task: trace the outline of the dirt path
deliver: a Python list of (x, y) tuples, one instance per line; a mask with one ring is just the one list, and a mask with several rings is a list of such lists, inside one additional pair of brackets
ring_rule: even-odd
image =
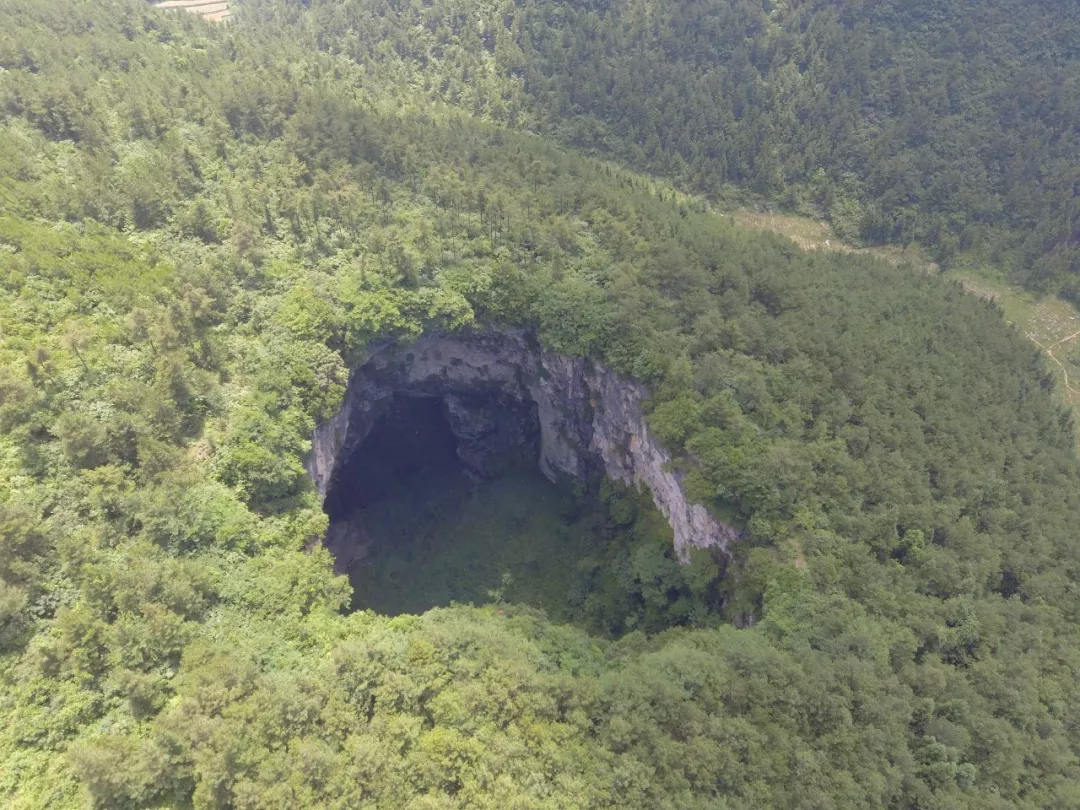
[(1080, 389), (1075, 388), (1070, 381), (1068, 367), (1055, 353), (1080, 338), (1080, 330), (1071, 331), (1075, 327), (1076, 315), (1071, 306), (1059, 299), (1045, 299), (1035, 302), (1024, 300), (1031, 297), (1021, 291), (998, 289), (988, 282), (979, 282), (965, 276), (958, 279), (967, 292), (983, 298), (998, 301), (1011, 317), (1009, 322), (1019, 326), (1025, 336), (1043, 351), (1061, 371), (1067, 401), (1080, 412)]
[(1070, 335), (1057, 341), (1049, 346), (1047, 350), (1051, 350), (1062, 343), (1073, 340), (1080, 335), (1080, 330)]
[(1063, 363), (1054, 355), (1053, 348), (1067, 341), (1070, 341), (1080, 335), (1080, 331), (1066, 338), (1064, 338), (1049, 346), (1044, 345), (1029, 332), (1025, 332), (1025, 335), (1044, 351), (1060, 368), (1062, 372), (1065, 386), (1070, 395), (1079, 395), (1080, 391), (1072, 387), (1070, 383), (1067, 369)]

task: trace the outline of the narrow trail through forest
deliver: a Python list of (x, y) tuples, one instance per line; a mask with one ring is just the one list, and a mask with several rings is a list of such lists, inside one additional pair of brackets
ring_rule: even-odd
[(1063, 363), (1054, 355), (1053, 349), (1063, 343), (1073, 340), (1080, 335), (1079, 331), (1048, 346), (1044, 345), (1029, 332), (1025, 332), (1025, 335), (1046, 352), (1047, 355), (1061, 368), (1064, 380), (1065, 388), (1069, 392), (1071, 401), (1071, 395), (1080, 394), (1080, 391), (1072, 387), (1070, 383), (1067, 369)]

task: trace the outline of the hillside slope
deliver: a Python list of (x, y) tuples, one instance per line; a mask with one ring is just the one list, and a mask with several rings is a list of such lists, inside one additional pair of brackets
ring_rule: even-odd
[(1008, 268), (1014, 279), (1036, 289), (1080, 297), (1080, 6), (1070, 0), (927, 0), (900, 4), (883, 0), (759, 2), (748, 0), (567, 3), (559, 0), (399, 2), (380, 0), (314, 0), (306, 11), (280, 0), (244, 0), (244, 13), (261, 24), (280, 25), (316, 48), (352, 57), (372, 76), (411, 84), (426, 94), (498, 121), (550, 135), (567, 144), (618, 158), (720, 199), (754, 199), (801, 213), (823, 213), (846, 239), (928, 245), (943, 265), (959, 255)]
[[(1070, 808), (1080, 802), (1079, 594), (1080, 475), (1071, 416), (1050, 396), (1055, 380), (1037, 351), (989, 305), (940, 280), (901, 273), (871, 257), (804, 252), (784, 238), (745, 232), (650, 180), (428, 102), (425, 96), (370, 80), (361, 67), (265, 27), (217, 26), (127, 0), (10, 0), (0, 7), (0, 705), (0, 796), (6, 806), (132, 808), (586, 808)], [(687, 468), (694, 496), (747, 526), (727, 565), (720, 616), (673, 610), (665, 632), (597, 638), (520, 606), (456, 607), (394, 618), (345, 611), (350, 589), (318, 542), (327, 522), (301, 464), (313, 425), (339, 406), (349, 367), (371, 342), (475, 323), (527, 326), (552, 350), (600, 359), (652, 388), (650, 426)], [(666, 594), (680, 570), (668, 556), (633, 550), (619, 576), (636, 600)]]

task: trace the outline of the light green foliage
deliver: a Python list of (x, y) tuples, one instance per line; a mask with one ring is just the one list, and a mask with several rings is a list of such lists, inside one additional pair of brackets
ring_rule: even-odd
[[(1053, 376), (993, 307), (944, 284), (856, 256), (802, 253), (782, 238), (749, 234), (651, 180), (565, 152), (510, 127), (532, 123), (710, 188), (734, 177), (772, 196), (808, 177), (836, 218), (871, 221), (878, 196), (890, 238), (921, 237), (956, 201), (950, 187), (1007, 228), (1052, 208), (1069, 179), (1068, 137), (1041, 151), (1037, 131), (1016, 146), (1015, 184), (986, 196), (978, 168), (945, 155), (959, 175), (908, 171), (923, 149), (890, 151), (873, 172), (819, 159), (866, 102), (824, 94), (821, 76), (853, 39), (911, 65), (906, 42), (877, 41), (830, 10), (788, 36), (802, 5), (720, 4), (676, 20), (629, 6), (609, 17), (642, 16), (625, 48), (591, 7), (539, 22), (554, 5), (457, 14), (444, 4), (410, 7), (422, 24), (400, 28), (397, 9), (381, 22), (354, 3), (317, 4), (316, 13), (253, 2), (241, 26), (216, 27), (133, 0), (5, 0), (0, 10), (0, 804), (14, 808), (587, 808), (1034, 808), (1075, 806), (1080, 730), (1078, 555), (1080, 492), (1072, 422), (1052, 399)], [(600, 546), (566, 580), (585, 580), (571, 612), (594, 636), (511, 601), (524, 576), (484, 584), (503, 600), (490, 608), (453, 607), (394, 618), (342, 611), (350, 589), (316, 545), (327, 523), (301, 467), (312, 427), (338, 407), (348, 371), (372, 343), (476, 324), (533, 328), (547, 347), (599, 360), (651, 386), (650, 421), (695, 497), (746, 531), (721, 569), (707, 553), (682, 568), (672, 560), (667, 526), (631, 493), (606, 490)], [(881, 100), (886, 79), (903, 108), (885, 118), (918, 140), (920, 101), (904, 94), (935, 71), (874, 73), (866, 98)], [(702, 93), (648, 92), (649, 68), (581, 79), (595, 47), (664, 62), (655, 80)], [(800, 154), (762, 135), (774, 111), (791, 131), (824, 132), (800, 119), (798, 98), (823, 97), (807, 112), (843, 129)], [(1017, 120), (1061, 85), (1061, 121), (1069, 120), (1064, 67), (1015, 106)], [(1017, 255), (1072, 256), (1042, 239), (1061, 231), (1057, 212)], [(897, 196), (906, 181), (957, 177), (944, 185)], [(517, 87), (527, 79), (545, 103), (542, 117)], [(737, 105), (751, 120), (711, 127)], [(293, 14), (322, 40), (313, 48), (293, 25)], [(1028, 170), (1046, 156), (1045, 190)], [(460, 109), (431, 106), (424, 85)]]
[(288, 496), (295, 492), (304, 474), (299, 458), (310, 446), (303, 440), (301, 432), (292, 428), (290, 414), (281, 414), (281, 419), (274, 419), (263, 410), (250, 407), (240, 407), (236, 412), (222, 446), (216, 457), (219, 474), (224, 482), (235, 487), (247, 499), (258, 502), (264, 502)]

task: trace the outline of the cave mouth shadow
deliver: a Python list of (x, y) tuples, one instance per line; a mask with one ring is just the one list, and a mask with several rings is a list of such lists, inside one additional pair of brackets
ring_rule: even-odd
[(457, 440), (448, 421), (444, 402), (438, 397), (397, 393), (358, 448), (348, 457), (335, 477), (325, 499), (324, 508), (332, 524), (349, 520), (358, 510), (407, 490), (411, 482), (419, 476), (450, 472), (461, 469)]
[(335, 470), (322, 507), (331, 520), (324, 543), (335, 557), (335, 569), (343, 573), (362, 562), (378, 544), (409, 542), (408, 532), (422, 530), (413, 520), (418, 512), (446, 509), (431, 505), (440, 499), (439, 486), (453, 490), (457, 497), (466, 497), (471, 486), (527, 470), (539, 475), (540, 425), (537, 404), (482, 389), (434, 392), (398, 390), (374, 403), (366, 416), (367, 432)]
[[(552, 543), (583, 545), (580, 536), (572, 543), (564, 527), (579, 511), (579, 495), (548, 480), (540, 471), (540, 424), (537, 404), (482, 390), (431, 393), (402, 390), (373, 405), (371, 427), (335, 472), (323, 505), (331, 523), (324, 542), (335, 558), (335, 569), (349, 575), (354, 589), (352, 609), (372, 609), (385, 615), (417, 612), (454, 602), (488, 602), (511, 568), (519, 580), (537, 576), (529, 586), (534, 592), (564, 593), (573, 555), (565, 549), (554, 553)], [(536, 548), (544, 548), (542, 562), (536, 559)], [(548, 607), (558, 610), (554, 597)]]
[(324, 507), (331, 520), (324, 544), (334, 556), (337, 571), (348, 574), (353, 589), (352, 610), (372, 610), (384, 616), (411, 615), (454, 604), (500, 603), (541, 609), (552, 621), (574, 623), (589, 631), (614, 638), (636, 628), (649, 632), (716, 619), (721, 570), (705, 559), (705, 569), (683, 566), (675, 559), (671, 526), (655, 507), (650, 495), (605, 479), (595, 488), (554, 484), (540, 472), (540, 425), (537, 405), (483, 390), (440, 392), (400, 390), (376, 403), (364, 415), (370, 428), (334, 473)]
[[(552, 621), (573, 623), (606, 636), (712, 622), (722, 604), (723, 561), (709, 551), (679, 555), (675, 523), (659, 511), (649, 469), (637, 470), (633, 430), (641, 422), (636, 389), (608, 397), (609, 385), (591, 382), (577, 365), (549, 369), (513, 340), (457, 342), (434, 337), (426, 344), (379, 352), (351, 375), (346, 406), (323, 430), (311, 464), (330, 522), (323, 541), (338, 573), (347, 574), (353, 587), (352, 608), (389, 616), (419, 614), (443, 605), (492, 603), (540, 608)], [(595, 418), (598, 405), (607, 411), (602, 425)], [(604, 454), (614, 445), (613, 461)]]

